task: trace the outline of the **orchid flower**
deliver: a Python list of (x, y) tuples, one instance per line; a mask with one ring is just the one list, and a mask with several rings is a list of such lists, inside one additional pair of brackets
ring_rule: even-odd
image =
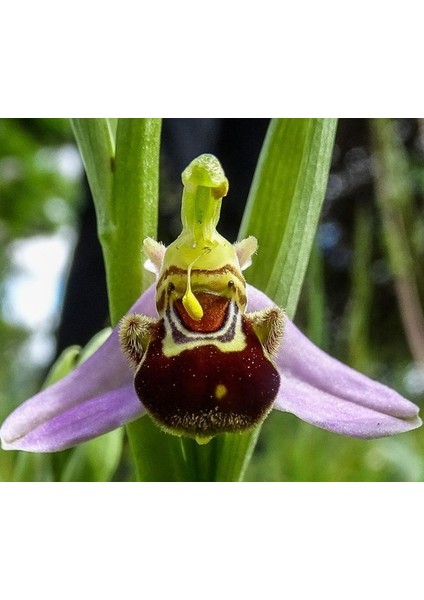
[(336, 433), (361, 438), (376, 438), (408, 431), (421, 425), (417, 406), (383, 384), (372, 380), (329, 356), (309, 341), (266, 295), (246, 283), (241, 271), (249, 266), (257, 245), (253, 237), (232, 245), (216, 231), (222, 197), (226, 194), (228, 183), (218, 161), (208, 154), (192, 162), (183, 174), (184, 190), (182, 212), (183, 229), (176, 241), (167, 248), (149, 238), (145, 241), (146, 267), (157, 274), (157, 282), (141, 296), (102, 346), (73, 372), (25, 402), (6, 419), (0, 430), (2, 448), (38, 452), (51, 452), (65, 449), (105, 433), (148, 413), (161, 428), (172, 434), (194, 437), (202, 444), (221, 432), (243, 432), (259, 425), (272, 408), (292, 413), (307, 422)]

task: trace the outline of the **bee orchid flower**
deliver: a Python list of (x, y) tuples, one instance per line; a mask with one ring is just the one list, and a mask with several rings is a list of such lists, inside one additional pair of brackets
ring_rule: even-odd
[(222, 432), (242, 432), (258, 426), (272, 409), (293, 413), (304, 421), (336, 433), (361, 438), (378, 438), (412, 430), (421, 425), (417, 406), (388, 387), (361, 374), (328, 355), (312, 343), (265, 294), (246, 283), (241, 271), (248, 267), (257, 248), (257, 241), (252, 237), (232, 245), (216, 231), (222, 199), (228, 189), (228, 182), (218, 161), (210, 155), (202, 155), (191, 163), (183, 173), (182, 233), (168, 248), (149, 238), (145, 240), (146, 268), (156, 273), (157, 281), (137, 301), (103, 345), (88, 359), (65, 377), (22, 404), (3, 423), (0, 432), (2, 449), (48, 452), (63, 450), (112, 430), (147, 414), (164, 430), (172, 434), (192, 437), (203, 444)]

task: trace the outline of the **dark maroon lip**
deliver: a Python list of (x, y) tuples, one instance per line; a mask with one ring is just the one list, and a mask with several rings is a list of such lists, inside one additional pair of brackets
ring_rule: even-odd
[(280, 384), (280, 377), (274, 365), (266, 358), (261, 344), (248, 321), (242, 317), (246, 347), (240, 351), (224, 351), (212, 344), (182, 350), (179, 354), (168, 357), (163, 354), (162, 342), (165, 332), (163, 323), (158, 327), (156, 339), (149, 345), (146, 357), (135, 376), (135, 388), (138, 396), (153, 419), (167, 430), (174, 433), (203, 437), (225, 432), (245, 431), (261, 422), (271, 409)]

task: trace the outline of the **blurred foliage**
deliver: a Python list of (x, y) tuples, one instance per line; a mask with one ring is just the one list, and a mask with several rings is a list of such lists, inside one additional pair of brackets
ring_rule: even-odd
[[(421, 365), (414, 360), (405, 330), (396, 282), (376, 190), (376, 183), (387, 158), (377, 153), (398, 152), (391, 190), (400, 190), (403, 219), (403, 239), (411, 255), (421, 312), (424, 296), (424, 125), (420, 119), (385, 119), (390, 136), (385, 149), (377, 148), (374, 122), (364, 119), (340, 119), (338, 127), (329, 183), (318, 233), (295, 321), (316, 343), (341, 360), (397, 389), (400, 393), (422, 406), (424, 395), (424, 378)], [(43, 233), (52, 233), (62, 226), (75, 224), (79, 205), (79, 184), (61, 169), (61, 158), (74, 146), (68, 121), (60, 119), (0, 120), (0, 301), (11, 269), (9, 249), (14, 240)], [(274, 411), (264, 424), (256, 451), (246, 476), (247, 481), (420, 481), (424, 479), (424, 434), (422, 429), (392, 438), (377, 440), (355, 440), (314, 428), (290, 415)], [(85, 450), (72, 451), (42, 456), (0, 451), (0, 480), (133, 479), (128, 460), (128, 445), (124, 444), (118, 466), (115, 461), (122, 441), (118, 437), (111, 443), (109, 456), (96, 471), (91, 458), (102, 453), (101, 444), (86, 454), (83, 465), (79, 461)], [(24, 368), (20, 357), (29, 333), (0, 318), (0, 418), (40, 386), (40, 374), (34, 375), (30, 364)], [(167, 212), (159, 226), (166, 242), (175, 235), (168, 232), (179, 220), (179, 204), (164, 193), (179, 197), (163, 173), (161, 201)], [(55, 199), (63, 200), (67, 208), (55, 210)]]
[(4, 418), (11, 409), (39, 388), (41, 381), (41, 370), (26, 359), (26, 349), (33, 333), (17, 323), (10, 322), (5, 307), (5, 290), (11, 279), (19, 270), (13, 259), (13, 250), (19, 241), (41, 235), (51, 235), (66, 227), (75, 229), (81, 194), (81, 173), (68, 119), (0, 119), (0, 126), (0, 415), (0, 419)]
[(2, 119), (0, 124), (0, 233), (2, 242), (7, 243), (13, 239), (54, 232), (58, 226), (74, 223), (74, 212), (79, 198), (75, 181), (66, 174), (65, 167), (66, 152), (73, 148), (73, 141), (68, 119)]
[(400, 436), (375, 440), (360, 440), (342, 436), (321, 430), (299, 420), (292, 415), (274, 411), (264, 424), (262, 434), (246, 476), (246, 481), (293, 481), (297, 482), (312, 481), (422, 481), (424, 477), (424, 437), (420, 429)]

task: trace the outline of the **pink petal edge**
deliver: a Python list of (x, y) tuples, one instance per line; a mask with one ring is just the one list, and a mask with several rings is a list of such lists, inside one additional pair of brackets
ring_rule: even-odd
[[(145, 410), (137, 397), (133, 388), (133, 374), (119, 346), (117, 326), (103, 345), (87, 360), (61, 380), (30, 398), (14, 410), (4, 422), (0, 430), (2, 449), (19, 449), (36, 452), (60, 450), (82, 442), (112, 430), (117, 427), (144, 414)], [(137, 301), (128, 312), (141, 312), (149, 316), (157, 316), (154, 301), (155, 289), (152, 285)], [(48, 434), (54, 432), (55, 443), (48, 439)], [(60, 424), (63, 424), (63, 439), (60, 438)], [(46, 438), (43, 443), (42, 434)], [(73, 430), (70, 423), (74, 424)], [(97, 415), (95, 408), (99, 411)]]
[[(310, 341), (287, 317), (282, 347), (276, 360), (281, 376), (281, 384), (275, 405), (276, 409), (294, 414), (301, 419), (316, 426), (341, 434), (362, 438), (377, 438), (407, 431), (419, 427), (422, 423), (418, 415), (419, 408), (392, 389), (363, 375), (327, 354)], [(248, 285), (249, 309), (254, 311), (274, 304), (266, 295)]]

